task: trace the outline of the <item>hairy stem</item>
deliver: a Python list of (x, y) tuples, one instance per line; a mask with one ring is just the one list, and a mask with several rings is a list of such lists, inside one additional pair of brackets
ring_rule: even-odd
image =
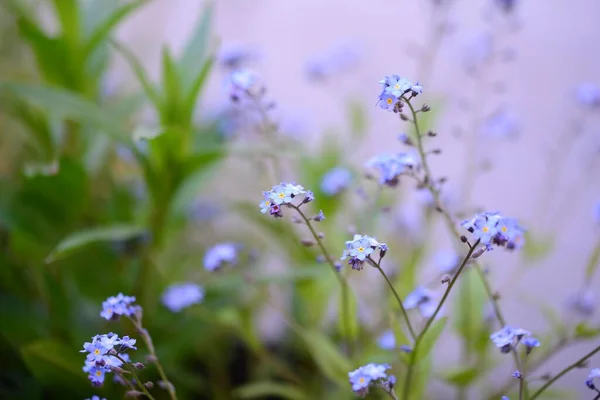
[(600, 351), (600, 346), (598, 346), (581, 358), (565, 368), (547, 382), (531, 396), (529, 400), (534, 400), (538, 397), (549, 387), (556, 381), (573, 369), (577, 368), (587, 360)]
[(457, 271), (449, 283), (447, 288), (443, 296), (431, 317), (427, 321), (423, 329), (416, 339), (415, 344), (410, 355), (408, 369), (404, 386), (403, 396), (404, 400), (408, 400), (410, 392), (410, 387), (418, 348), (422, 341), (425, 335), (440, 311), (454, 285), (465, 266), (478, 246), (480, 242), (479, 239), (469, 250)]
[(147, 397), (152, 400), (156, 400), (154, 398), (148, 391), (144, 385), (135, 372), (133, 367), (130, 364), (117, 354), (116, 353), (115, 357), (120, 360), (127, 369), (132, 375), (136, 384)]
[(324, 256), (327, 262), (330, 266), (340, 285), (342, 300), (342, 321), (344, 328), (349, 354), (351, 357), (354, 352), (354, 345), (351, 338), (350, 315), (348, 296), (349, 294), (348, 289), (348, 284), (337, 269), (333, 260), (323, 243), (323, 242), (312, 225), (310, 220), (302, 211), (299, 206), (291, 205), (299, 214), (306, 224)]

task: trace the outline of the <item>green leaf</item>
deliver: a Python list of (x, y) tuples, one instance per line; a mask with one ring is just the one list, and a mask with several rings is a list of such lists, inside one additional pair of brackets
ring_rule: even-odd
[(595, 272), (600, 266), (600, 241), (598, 241), (591, 254), (587, 265), (585, 274), (587, 282), (590, 282), (594, 276)]
[(323, 374), (341, 386), (347, 385), (347, 375), (351, 367), (349, 360), (341, 353), (333, 342), (324, 334), (316, 330), (309, 330), (303, 329), (298, 331), (303, 340), (316, 363)]
[(186, 121), (179, 121), (180, 117), (178, 114), (181, 98), (181, 88), (179, 79), (176, 65), (171, 55), (168, 47), (163, 46), (162, 51), (162, 82), (164, 93), (164, 109), (161, 110), (161, 116), (163, 124), (167, 125), (172, 124), (177, 124)]
[(196, 104), (205, 82), (208, 75), (211, 70), (214, 63), (214, 57), (208, 57), (202, 66), (199, 73), (191, 84), (190, 89), (186, 96), (184, 100), (182, 113), (184, 121), (191, 121)]
[(356, 100), (349, 102), (348, 107), (348, 118), (350, 121), (351, 135), (354, 140), (359, 139), (363, 137), (367, 131), (368, 122), (367, 115), (365, 108), (362, 102)]
[(600, 326), (596, 327), (590, 327), (586, 322), (582, 322), (578, 324), (577, 324), (575, 328), (575, 338), (588, 339), (593, 338), (599, 335), (600, 335)]
[[(347, 338), (353, 341), (358, 337), (359, 331), (358, 308), (358, 304), (356, 296), (350, 284), (346, 285), (348, 305), (347, 306), (348, 313), (347, 318), (350, 319), (346, 322), (343, 317), (345, 314), (342, 308), (343, 306), (343, 289), (338, 285), (338, 309), (337, 316), (338, 314), (339, 331), (343, 333), (342, 337)], [(349, 332), (346, 330), (349, 329)]]
[(414, 380), (411, 386), (411, 392), (409, 396), (409, 400), (422, 400), (425, 398), (425, 394), (430, 383), (430, 376), (432, 363), (432, 359), (431, 355), (427, 356), (414, 366), (415, 370), (413, 374), (413, 378)]
[(78, 0), (54, 0), (54, 5), (61, 27), (62, 36), (71, 47), (71, 51), (75, 50), (76, 47), (80, 41), (81, 37), (81, 18)]
[(197, 76), (198, 65), (206, 59), (208, 52), (208, 47), (210, 38), (214, 7), (214, 1), (209, 0), (203, 8), (195, 30), (186, 46), (179, 63), (180, 82), (182, 87), (189, 87)]
[(261, 382), (255, 382), (236, 388), (233, 393), (234, 397), (245, 399), (261, 398), (261, 399), (273, 397), (284, 399), (297, 400), (306, 400), (310, 398), (309, 396), (296, 387), (289, 384), (278, 383), (269, 381), (265, 381)]
[(160, 95), (159, 95), (155, 86), (149, 79), (142, 65), (134, 54), (125, 46), (115, 40), (111, 40), (112, 45), (126, 60), (141, 85), (145, 94), (157, 110), (162, 109), (162, 101)]
[(45, 262), (52, 262), (58, 259), (65, 257), (73, 252), (93, 243), (108, 241), (122, 241), (134, 238), (140, 236), (145, 232), (145, 228), (137, 226), (124, 224), (122, 225), (115, 225), (104, 227), (94, 228), (87, 230), (74, 233), (64, 238), (48, 256)]
[(103, 21), (94, 30), (86, 41), (81, 54), (82, 60), (85, 60), (95, 51), (99, 44), (106, 40), (109, 36), (112, 30), (125, 18), (140, 7), (148, 2), (148, 0), (135, 0), (125, 4), (115, 10)]
[(472, 349), (476, 342), (476, 338), (484, 327), (483, 314), (483, 308), (487, 301), (487, 297), (485, 289), (475, 270), (469, 269), (462, 273), (457, 292), (454, 323), (454, 327), (463, 340), (464, 344)]
[(455, 369), (444, 374), (444, 380), (445, 380), (452, 385), (459, 387), (467, 387), (477, 378), (481, 372), (484, 372), (484, 370), (478, 368), (472, 367), (467, 367), (465, 368)]
[(541, 259), (548, 255), (552, 249), (554, 244), (554, 238), (551, 236), (534, 236), (529, 232), (525, 232), (525, 242), (522, 253), (525, 259), (530, 262), (536, 261)]
[(416, 361), (419, 362), (424, 359), (427, 358), (444, 329), (447, 323), (448, 317), (441, 317), (434, 321), (423, 337), (421, 341), (420, 345), (415, 356)]

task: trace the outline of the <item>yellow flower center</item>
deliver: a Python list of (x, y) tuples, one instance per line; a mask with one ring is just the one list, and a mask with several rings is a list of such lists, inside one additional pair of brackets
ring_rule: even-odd
[(482, 228), (482, 230), (485, 234), (486, 233), (489, 231), (489, 227), (485, 226)]
[(361, 253), (364, 252), (365, 248), (364, 247), (360, 247), (357, 249), (359, 253), (360, 251)]
[(388, 98), (386, 101), (388, 105), (391, 105), (393, 103), (393, 99), (392, 98)]
[(265, 204), (267, 207), (271, 205), (271, 202), (269, 201), (265, 201)]
[(286, 195), (282, 192), (278, 194), (279, 198), (283, 199), (285, 196)]
[(363, 384), (365, 382), (365, 378), (364, 377), (360, 377), (362, 378), (359, 378), (359, 383)]
[(400, 85), (398, 83), (395, 85), (394, 86), (395, 89), (400, 89)]
[(94, 352), (95, 355), (99, 355), (100, 354), (100, 350), (99, 349), (95, 349)]
[(502, 232), (505, 233), (509, 230), (508, 229), (506, 226), (503, 226), (501, 229)]
[(96, 376), (98, 376), (98, 377), (102, 375), (102, 371), (101, 370), (97, 370), (99, 371), (96, 371)]

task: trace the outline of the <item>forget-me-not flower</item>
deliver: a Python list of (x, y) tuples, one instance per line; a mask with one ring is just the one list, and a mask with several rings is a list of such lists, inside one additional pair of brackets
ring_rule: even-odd
[(515, 328), (508, 326), (506, 326), (501, 329), (493, 333), (490, 338), (494, 343), (496, 347), (500, 349), (502, 353), (510, 353), (520, 342), (525, 346), (528, 353), (531, 352), (533, 347), (538, 347), (541, 343), (536, 339), (531, 337), (531, 333), (530, 332), (520, 328)]
[(102, 398), (98, 397), (100, 396), (94, 395), (90, 398), (84, 400), (106, 400), (106, 398)]
[(482, 133), (487, 136), (499, 138), (508, 138), (516, 136), (518, 132), (518, 120), (513, 114), (506, 110), (500, 110), (487, 119), (482, 126)]
[(349, 259), (348, 263), (354, 270), (361, 270), (366, 259), (378, 248), (383, 249), (387, 251), (387, 245), (384, 243), (379, 243), (376, 239), (369, 236), (356, 234), (353, 238), (354, 239), (346, 242), (346, 248), (343, 253), (341, 260)]
[(335, 167), (327, 172), (323, 177), (321, 181), (321, 190), (325, 195), (329, 196), (333, 196), (338, 194), (348, 187), (352, 180), (352, 174), (347, 168), (339, 167)]
[(384, 379), (388, 378), (386, 371), (392, 367), (388, 364), (377, 364), (371, 363), (360, 367), (357, 369), (348, 373), (350, 383), (354, 392), (360, 396), (365, 396), (368, 392), (369, 386), (373, 383), (379, 382)]
[(384, 332), (377, 338), (377, 343), (378, 347), (384, 350), (391, 350), (395, 349), (396, 345), (396, 341), (394, 333), (392, 330), (388, 330)]
[(122, 352), (128, 349), (134, 349), (135, 339), (130, 339), (127, 335), (121, 339), (115, 333), (108, 333), (110, 334), (96, 335), (92, 338), (92, 342), (88, 342), (84, 343), (82, 353), (87, 353), (83, 368), (84, 372), (88, 373), (88, 378), (94, 386), (101, 386), (105, 379), (105, 374), (111, 371), (111, 367), (120, 367), (123, 363), (114, 354), (120, 353), (119, 357), (127, 361), (129, 360), (128, 355)]
[(102, 303), (102, 310), (100, 315), (107, 320), (116, 320), (121, 316), (125, 316), (132, 317), (139, 308), (139, 306), (134, 305), (136, 298), (132, 296), (126, 296), (120, 293), (116, 296), (112, 296)]
[(178, 312), (192, 305), (201, 303), (204, 298), (205, 292), (203, 288), (196, 284), (191, 282), (185, 282), (187, 283), (174, 284), (168, 287), (164, 292), (162, 296), (162, 302), (171, 312)]
[(576, 92), (577, 96), (577, 99), (582, 106), (592, 107), (600, 105), (600, 87), (592, 83), (587, 82), (579, 85)]
[(312, 192), (304, 189), (303, 186), (294, 184), (294, 183), (283, 182), (274, 186), (273, 186), (271, 190), (263, 192), (264, 200), (259, 205), (263, 214), (268, 212), (270, 216), (279, 217), (283, 217), (281, 206), (286, 205), (291, 205), (296, 197), (303, 195), (304, 197), (301, 204), (307, 203), (315, 199)]
[(204, 257), (204, 266), (206, 270), (211, 271), (215, 271), (222, 267), (223, 265), (227, 264), (232, 265), (237, 262), (237, 254), (238, 246), (233, 243), (221, 243), (214, 246), (207, 250)]
[(586, 386), (590, 389), (592, 390), (596, 390), (596, 380), (600, 381), (600, 368), (594, 368), (593, 370), (592, 368), (585, 382)]
[(436, 309), (438, 304), (434, 299), (435, 298), (434, 293), (425, 287), (419, 286), (415, 290), (408, 294), (403, 303), (406, 310), (417, 308), (422, 316), (426, 318), (432, 317)]
[(504, 217), (497, 212), (486, 212), (475, 215), (471, 220), (462, 221), (461, 226), (471, 233), (474, 240), (480, 240), (480, 244), (485, 245), (489, 251), (494, 247), (492, 245), (504, 247), (510, 250), (523, 247), (524, 241), (524, 234), (525, 230), (521, 227), (515, 219)]
[(414, 154), (407, 152), (401, 152), (403, 153), (391, 154), (383, 154), (373, 158), (367, 162), (366, 166), (377, 170), (379, 174), (379, 184), (394, 187), (398, 184), (400, 175), (411, 172), (419, 166), (418, 158)]

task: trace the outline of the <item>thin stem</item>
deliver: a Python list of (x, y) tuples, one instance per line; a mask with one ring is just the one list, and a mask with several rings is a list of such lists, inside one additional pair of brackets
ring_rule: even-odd
[(403, 399), (408, 400), (412, 376), (418, 348), (425, 335), (440, 311), (454, 285), (465, 266), (480, 243), (479, 239), (473, 246), (472, 245), (457, 271), (449, 283), (447, 288), (443, 296), (433, 314), (427, 321), (425, 326), (417, 338), (413, 349), (410, 355), (408, 369), (404, 386)]
[(132, 374), (137, 385), (148, 398), (152, 400), (156, 400), (154, 398), (148, 391), (135, 372), (133, 367), (130, 364), (117, 354), (113, 355), (122, 362), (130, 373)]
[(600, 352), (600, 345), (590, 352), (564, 369), (559, 373), (552, 378), (532, 395), (529, 400), (535, 400), (539, 396), (550, 386), (556, 381), (573, 369), (574, 369), (581, 365), (595, 354)]
[(519, 400), (524, 400), (523, 396), (524, 394), (524, 380), (525, 379), (521, 378), (519, 380)]
[(394, 390), (393, 389), (389, 391), (386, 391), (386, 392), (390, 397), (390, 398), (394, 400), (398, 400), (398, 398)]
[(330, 266), (339, 283), (341, 288), (342, 304), (342, 319), (350, 358), (354, 352), (354, 345), (351, 339), (350, 314), (348, 296), (348, 284), (337, 269), (332, 258), (323, 243), (323, 242), (313, 227), (310, 220), (302, 211), (299, 206), (289, 205), (297, 211), (304, 221), (309, 229), (313, 237), (317, 243), (327, 262)]
[(401, 299), (387, 275), (383, 270), (380, 265), (381, 261), (380, 257), (379, 262), (375, 263), (369, 256), (369, 260), (375, 268), (379, 270), (379, 271), (386, 281), (391, 290), (395, 297), (398, 303), (402, 313), (405, 320), (413, 342), (416, 338), (416, 335), (410, 321), (409, 317)]
[(136, 319), (132, 319), (137, 330), (140, 334), (144, 342), (147, 347), (153, 361), (162, 380), (165, 384), (171, 400), (177, 400), (177, 397), (174, 385), (171, 383), (166, 375), (158, 357), (154, 346), (151, 337), (146, 329), (142, 325), (141, 321)]

